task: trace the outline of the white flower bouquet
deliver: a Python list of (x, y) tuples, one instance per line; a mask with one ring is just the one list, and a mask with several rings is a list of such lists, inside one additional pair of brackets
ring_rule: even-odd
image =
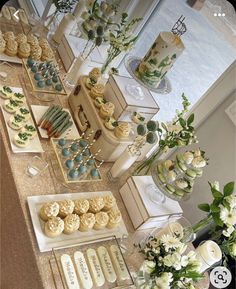
[(177, 238), (170, 235), (164, 235), (159, 239), (151, 237), (141, 252), (145, 255), (146, 259), (143, 263), (137, 277), (136, 286), (141, 289), (176, 289), (181, 288), (190, 289), (194, 289), (193, 281), (194, 282), (198, 281), (204, 277), (200, 272), (201, 263), (197, 259), (194, 251), (190, 251), (186, 254), (187, 245), (183, 243)]

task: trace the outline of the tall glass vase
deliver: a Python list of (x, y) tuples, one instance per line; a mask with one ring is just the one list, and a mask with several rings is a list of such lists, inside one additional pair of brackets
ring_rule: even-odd
[(211, 215), (209, 216), (208, 216), (205, 218), (199, 221), (199, 222), (194, 225), (193, 224), (193, 229), (194, 233), (196, 233), (204, 229), (205, 228), (211, 223), (213, 219)]

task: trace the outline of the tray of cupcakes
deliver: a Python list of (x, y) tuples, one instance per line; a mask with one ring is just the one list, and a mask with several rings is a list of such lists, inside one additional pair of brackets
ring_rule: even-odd
[(71, 289), (78, 288), (89, 289), (101, 287), (105, 289), (124, 288), (130, 288), (134, 283), (130, 272), (124, 257), (120, 248), (119, 243), (115, 236), (113, 236), (106, 239), (99, 240), (95, 243), (85, 243), (59, 250), (53, 250), (50, 260), (51, 269), (54, 277), (55, 287), (60, 288), (62, 287)]
[(39, 139), (38, 135), (37, 130), (34, 125), (29, 108), (26, 102), (26, 98), (21, 88), (12, 87), (4, 86), (0, 86), (0, 102), (3, 115), (6, 125), (7, 130), (9, 137), (11, 148), (14, 153), (19, 153), (32, 152), (37, 153), (44, 152)]
[(36, 92), (47, 93), (52, 94), (67, 95), (67, 93), (62, 80), (59, 73), (59, 70), (56, 63), (52, 60), (46, 61), (37, 61), (31, 58), (26, 59), (28, 60), (22, 60), (23, 65), (27, 73), (27, 75), (30, 81), (32, 89)]
[(110, 236), (115, 236), (118, 238), (128, 234), (121, 213), (118, 208), (115, 197), (113, 195), (111, 191), (106, 191), (102, 192), (90, 192), (66, 194), (31, 196), (27, 198), (31, 217), (40, 252), (50, 251), (54, 248), (64, 247), (77, 244), (81, 242), (95, 242), (99, 238), (106, 238)]

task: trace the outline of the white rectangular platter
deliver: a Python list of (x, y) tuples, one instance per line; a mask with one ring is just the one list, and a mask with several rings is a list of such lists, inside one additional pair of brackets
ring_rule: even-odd
[[(38, 135), (38, 132), (36, 135), (30, 142), (28, 146), (24, 148), (21, 148), (15, 145), (13, 141), (14, 137), (19, 131), (17, 130), (15, 130), (9, 127), (8, 122), (10, 118), (13, 114), (11, 114), (5, 111), (3, 107), (3, 105), (5, 100), (1, 98), (0, 97), (0, 102), (1, 108), (6, 125), (7, 130), (10, 142), (11, 147), (13, 152), (16, 153), (39, 153), (44, 152), (44, 151), (41, 145)], [(16, 92), (24, 94), (22, 88), (12, 87), (10, 88), (14, 91), (12, 92)], [(35, 125), (31, 116), (30, 119), (25, 123)], [(29, 108), (26, 102), (24, 105), (27, 109), (29, 109)]]
[(31, 196), (27, 198), (28, 204), (33, 225), (38, 245), (40, 252), (45, 252), (54, 249), (66, 247), (86, 242), (95, 242), (99, 239), (101, 242), (101, 238), (106, 238), (112, 236), (116, 236), (116, 238), (120, 238), (124, 235), (128, 235), (128, 233), (125, 224), (122, 218), (121, 224), (117, 228), (111, 229), (92, 230), (87, 232), (82, 232), (78, 231), (74, 233), (69, 235), (63, 234), (55, 238), (50, 238), (45, 235), (43, 230), (44, 222), (40, 219), (38, 214), (41, 207), (43, 203), (53, 201), (58, 201), (66, 199), (76, 200), (77, 199), (88, 199), (93, 197), (112, 194), (112, 191), (105, 191), (101, 192), (100, 191), (96, 192), (87, 192), (68, 194), (45, 195), (35, 196)]
[[(61, 138), (65, 137), (65, 136), (70, 139), (72, 139), (79, 138), (80, 136), (76, 126), (69, 110), (67, 109), (62, 109), (68, 112), (70, 115), (72, 123), (73, 122), (72, 126), (63, 133), (60, 137)], [(32, 111), (35, 121), (37, 125), (42, 116), (46, 111), (49, 107), (50, 106), (32, 105), (31, 106)], [(38, 126), (37, 127), (41, 137), (44, 138), (48, 138), (47, 131)], [(70, 130), (69, 134), (68, 131), (68, 130)]]

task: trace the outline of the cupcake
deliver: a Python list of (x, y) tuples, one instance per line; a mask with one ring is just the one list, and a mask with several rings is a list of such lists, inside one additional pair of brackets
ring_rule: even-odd
[(31, 48), (30, 57), (35, 60), (40, 60), (41, 58), (42, 52), (42, 48), (38, 45), (33, 45), (35, 46), (31, 46)]
[(18, 47), (18, 43), (14, 40), (11, 39), (7, 40), (5, 52), (8, 56), (16, 56)]
[(129, 137), (129, 135), (131, 128), (130, 124), (127, 122), (121, 122), (123, 123), (118, 123), (120, 124), (116, 127), (114, 132), (116, 137), (120, 139), (127, 138)]
[(118, 227), (122, 219), (121, 212), (117, 209), (110, 209), (112, 210), (108, 211), (109, 221), (106, 227), (110, 229)]
[(112, 117), (107, 117), (104, 122), (105, 127), (110, 130), (114, 130), (117, 125), (118, 127), (118, 122)]
[(105, 212), (99, 212), (95, 214), (95, 223), (93, 229), (98, 230), (105, 228), (107, 226), (109, 219), (108, 214)]
[(105, 102), (107, 103), (102, 104), (100, 108), (99, 114), (104, 120), (107, 117), (111, 117), (113, 115), (115, 107), (113, 103), (109, 102)]
[(39, 46), (43, 49), (50, 47), (50, 46), (46, 38), (41, 38), (39, 41)]
[(15, 40), (15, 36), (13, 32), (12, 31), (8, 31), (4, 33), (3, 37), (7, 43), (8, 40)]
[(71, 200), (61, 200), (63, 201), (58, 201), (59, 207), (59, 216), (62, 218), (66, 217), (68, 214), (72, 214), (74, 210), (74, 202)]
[(18, 52), (18, 57), (21, 58), (28, 58), (30, 55), (30, 44), (26, 43), (22, 43), (19, 45)]
[(21, 33), (17, 35), (15, 39), (15, 40), (19, 45), (23, 43), (27, 43), (27, 36), (25, 34)]
[(104, 85), (102, 84), (96, 84), (91, 88), (90, 95), (91, 97), (95, 99), (97, 97), (103, 97), (104, 95)]
[(44, 230), (46, 235), (51, 238), (54, 238), (58, 236), (63, 232), (64, 228), (64, 223), (62, 219), (58, 217), (53, 217), (49, 219), (45, 224)]
[(93, 86), (97, 83), (101, 76), (101, 72), (99, 68), (94, 68), (89, 72), (89, 76), (86, 78), (85, 85), (88, 89), (92, 89)]
[(80, 222), (79, 231), (88, 231), (92, 229), (95, 223), (95, 215), (92, 213), (87, 213), (83, 214), (80, 218)]
[(41, 59), (42, 61), (46, 61), (53, 60), (55, 57), (53, 52), (51, 48), (49, 47), (45, 47), (47, 48), (42, 48), (42, 52)]
[(32, 46), (38, 46), (39, 44), (37, 37), (31, 34), (27, 36), (27, 42)]
[(116, 200), (114, 196), (112, 195), (108, 195), (103, 197), (104, 203), (103, 211), (108, 211), (112, 209), (116, 204)]
[(39, 214), (40, 218), (44, 221), (46, 221), (50, 218), (55, 217), (58, 215), (59, 211), (59, 206), (57, 202), (51, 202), (47, 203), (43, 204), (43, 205), (40, 210)]
[(102, 105), (106, 103), (105, 99), (102, 97), (96, 97), (94, 101), (94, 103), (97, 108), (101, 108)]
[(0, 36), (0, 53), (3, 53), (5, 50), (6, 46), (6, 42), (2, 36)]
[(80, 225), (80, 217), (78, 215), (74, 214), (69, 214), (65, 217), (64, 222), (64, 231), (62, 231), (66, 234), (70, 234), (78, 230)]
[(79, 215), (86, 213), (87, 213), (87, 212), (89, 209), (89, 201), (86, 199), (78, 199), (80, 200), (75, 200), (74, 202), (75, 206), (74, 208), (74, 212)]
[(104, 204), (103, 197), (95, 197), (89, 200), (89, 211), (93, 213), (96, 213), (102, 210), (104, 206)]

